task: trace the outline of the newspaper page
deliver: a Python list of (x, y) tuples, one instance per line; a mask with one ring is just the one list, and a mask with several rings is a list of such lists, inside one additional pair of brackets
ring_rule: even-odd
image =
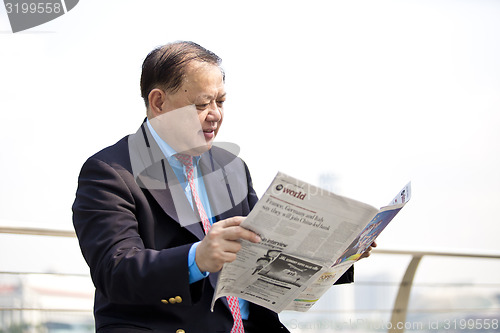
[(327, 267), (323, 269), (318, 279), (309, 286), (287, 306), (286, 310), (300, 311), (302, 312), (306, 311), (316, 303), (319, 299), (332, 285), (335, 281), (339, 278), (354, 264), (373, 242), (408, 201), (411, 196), (411, 183), (408, 183), (389, 204), (389, 206), (384, 207), (375, 215), (361, 232), (340, 256), (331, 267)]
[[(277, 312), (287, 309), (306, 312), (314, 303), (354, 262), (358, 251), (362, 250), (368, 240), (375, 233), (365, 232), (371, 220), (374, 224), (381, 211), (364, 203), (337, 195), (279, 172), (265, 193), (242, 224), (242, 226), (257, 233), (263, 239), (258, 245), (244, 240), (235, 261), (225, 264), (220, 273), (212, 304), (221, 296), (235, 296), (265, 307)], [(357, 249), (351, 255), (349, 244), (354, 245)], [(357, 239), (362, 235), (361, 242)], [(382, 231), (379, 226), (376, 231)]]

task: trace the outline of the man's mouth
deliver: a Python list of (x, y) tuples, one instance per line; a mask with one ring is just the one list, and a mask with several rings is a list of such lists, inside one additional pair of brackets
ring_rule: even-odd
[(212, 128), (208, 129), (204, 129), (203, 132), (204, 135), (206, 140), (210, 140), (214, 138), (215, 136), (215, 130)]

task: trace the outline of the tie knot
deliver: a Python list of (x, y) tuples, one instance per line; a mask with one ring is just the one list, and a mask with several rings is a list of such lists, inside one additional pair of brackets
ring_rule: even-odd
[(192, 168), (193, 164), (193, 159), (191, 155), (181, 154), (175, 154), (175, 157), (187, 168)]

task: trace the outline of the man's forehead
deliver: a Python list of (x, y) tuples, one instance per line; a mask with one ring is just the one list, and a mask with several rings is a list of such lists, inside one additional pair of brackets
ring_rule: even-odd
[(193, 88), (200, 92), (199, 97), (208, 98), (220, 98), (226, 95), (224, 84), (224, 81), (222, 71), (219, 66), (210, 64), (204, 64), (192, 67), (186, 72), (182, 88), (187, 89)]
[(221, 68), (216, 64), (209, 63), (207, 62), (193, 61), (186, 65), (186, 71), (185, 69), (186, 76), (195, 76), (204, 75), (207, 73), (213, 73), (220, 74), (222, 81), (223, 79), (223, 72)]

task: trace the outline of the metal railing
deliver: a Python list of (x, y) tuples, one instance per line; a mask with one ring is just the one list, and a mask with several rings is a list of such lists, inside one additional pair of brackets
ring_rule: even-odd
[[(412, 256), (403, 277), (399, 284), (398, 289), (393, 308), (389, 310), (392, 314), (388, 328), (388, 333), (403, 333), (405, 330), (405, 325), (398, 325), (398, 323), (406, 323), (408, 311), (408, 306), (414, 278), (422, 258), (427, 257), (447, 257), (481, 259), (500, 259), (500, 254), (483, 254), (461, 253), (442, 252), (420, 251), (390, 250), (378, 249), (374, 249), (372, 254), (379, 255), (399, 255)], [(32, 235), (41, 236), (70, 237), (77, 237), (73, 231), (38, 228), (21, 228), (0, 226), (0, 234)], [(58, 312), (68, 312), (75, 313), (88, 311), (73, 309), (54, 309), (26, 307), (18, 307), (0, 308), (0, 312), (5, 311), (35, 311)], [(89, 277), (88, 275), (82, 274), (41, 273), (0, 272), (0, 274), (24, 275), (29, 274), (43, 274), (69, 276)], [(378, 284), (375, 282), (370, 285)], [(89, 308), (88, 312), (92, 311)]]
[(381, 254), (404, 255), (410, 255), (412, 258), (400, 283), (399, 287), (392, 311), (389, 333), (402, 333), (406, 330), (404, 325), (399, 325), (399, 323), (406, 323), (410, 293), (413, 285), (413, 281), (418, 268), (419, 264), (424, 256), (453, 257), (459, 258), (492, 259), (500, 259), (500, 254), (482, 254), (460, 253), (439, 252), (423, 251), (408, 251), (376, 249), (372, 252)]

